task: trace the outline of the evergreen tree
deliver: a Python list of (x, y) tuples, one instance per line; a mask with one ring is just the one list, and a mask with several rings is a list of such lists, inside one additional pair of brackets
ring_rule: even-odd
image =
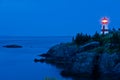
[(77, 45), (80, 45), (84, 44), (90, 40), (91, 40), (91, 36), (86, 34), (86, 35), (81, 34), (83, 33), (78, 33), (75, 38), (74, 41)]
[(120, 34), (118, 32), (114, 32), (110, 40), (110, 43), (115, 44), (119, 44), (120, 42)]
[(97, 32), (93, 35), (92, 39), (95, 41), (99, 41), (100, 43), (100, 38), (101, 38), (98, 32)]

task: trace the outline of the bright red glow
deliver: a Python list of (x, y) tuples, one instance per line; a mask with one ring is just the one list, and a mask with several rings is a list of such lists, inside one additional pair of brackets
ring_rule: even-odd
[(102, 17), (101, 23), (104, 24), (108, 24), (108, 18), (104, 17), (103, 19)]

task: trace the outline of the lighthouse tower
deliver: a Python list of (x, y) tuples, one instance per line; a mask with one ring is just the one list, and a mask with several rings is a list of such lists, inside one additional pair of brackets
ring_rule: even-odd
[(108, 26), (108, 18), (104, 17), (101, 19), (102, 26), (101, 29), (101, 34), (105, 34), (109, 33)]

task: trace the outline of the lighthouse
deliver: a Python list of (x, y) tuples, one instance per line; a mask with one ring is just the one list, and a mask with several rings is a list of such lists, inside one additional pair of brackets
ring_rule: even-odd
[(109, 33), (108, 26), (108, 18), (104, 17), (101, 19), (102, 28), (101, 26), (101, 34), (104, 34), (102, 35)]

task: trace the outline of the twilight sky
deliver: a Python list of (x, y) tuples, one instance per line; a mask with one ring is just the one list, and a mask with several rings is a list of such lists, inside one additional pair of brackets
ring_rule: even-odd
[(79, 32), (88, 33), (88, 34), (92, 34), (96, 31), (98, 31), (99, 32), (101, 27), (100, 20), (101, 17), (105, 16), (109, 17), (110, 21), (109, 28), (115, 27), (113, 28), (119, 28), (120, 26), (120, 0), (0, 0), (0, 35), (2, 36), (6, 35), (4, 36), (72, 36)]

